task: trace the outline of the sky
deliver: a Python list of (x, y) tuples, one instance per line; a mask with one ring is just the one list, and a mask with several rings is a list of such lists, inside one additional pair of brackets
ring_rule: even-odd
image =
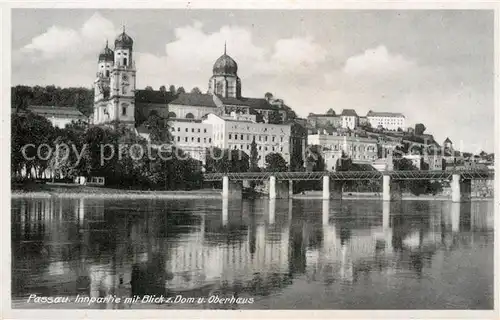
[(332, 107), (338, 114), (346, 107), (364, 116), (370, 110), (384, 112), (401, 112), (406, 116), (407, 126), (423, 123), (440, 144), (448, 136), (458, 150), (473, 152), (494, 152), (494, 12), (486, 10), (285, 10), (157, 9), (98, 10), (82, 9), (13, 9), (12, 14), (12, 85), (47, 85), (92, 87), (97, 69), (97, 57), (108, 39), (111, 46), (124, 26), (133, 39), (138, 90), (150, 85), (157, 90), (161, 85), (183, 86), (188, 92), (195, 86), (206, 92), (214, 61), (223, 53), (225, 41), (227, 52), (238, 64), (238, 74), (241, 79), (243, 96), (259, 98), (269, 91), (295, 110), (299, 116), (306, 117), (310, 113), (324, 113)]

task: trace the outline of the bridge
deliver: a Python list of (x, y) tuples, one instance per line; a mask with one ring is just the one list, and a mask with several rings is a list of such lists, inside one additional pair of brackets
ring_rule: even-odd
[(459, 202), (470, 200), (471, 186), (471, 180), (485, 180), (494, 178), (494, 170), (476, 169), (468, 170), (437, 170), (433, 171), (421, 170), (387, 171), (345, 171), (295, 172), (239, 172), (217, 173), (207, 173), (203, 176), (205, 181), (223, 181), (223, 197), (236, 196), (240, 196), (241, 192), (241, 187), (238, 182), (245, 181), (269, 181), (269, 194), (270, 198), (282, 198), (291, 196), (291, 186), (294, 181), (319, 180), (323, 179), (323, 199), (331, 199), (332, 195), (341, 196), (341, 181), (368, 180), (383, 179), (383, 200), (389, 201), (397, 199), (401, 194), (400, 189), (398, 192), (398, 186), (397, 181), (410, 180), (444, 180), (449, 181), (452, 189), (452, 201)]

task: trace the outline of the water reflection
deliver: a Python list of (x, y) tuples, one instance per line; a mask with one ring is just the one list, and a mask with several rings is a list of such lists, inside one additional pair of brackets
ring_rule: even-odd
[[(154, 200), (114, 201), (91, 199), (17, 199), (12, 201), (13, 297), (22, 297), (33, 293), (49, 295), (86, 295), (98, 297), (113, 294), (123, 296), (184, 293), (187, 297), (211, 294), (260, 297), (265, 301), (271, 296), (301, 282), (314, 283), (320, 295), (320, 286), (335, 287), (342, 284), (368, 291), (367, 277), (375, 281), (381, 277), (393, 282), (401, 276), (423, 279), (443, 268), (444, 259), (441, 253), (469, 250), (468, 254), (482, 254), (476, 248), (492, 247), (493, 207), (489, 202), (463, 203), (408, 201), (394, 203), (374, 201), (261, 200), (247, 201), (219, 200), (167, 201)], [(118, 308), (118, 305), (95, 305), (104, 308)], [(283, 303), (283, 308), (293, 308), (292, 304)]]

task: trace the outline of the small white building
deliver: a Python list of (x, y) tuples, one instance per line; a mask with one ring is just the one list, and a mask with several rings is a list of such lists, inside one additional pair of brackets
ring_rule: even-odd
[(171, 131), (173, 144), (178, 147), (191, 156), (191, 158), (198, 160), (205, 164), (206, 156), (206, 150), (212, 146), (213, 133), (211, 125), (204, 123), (200, 120), (180, 119), (177, 119), (169, 121), (169, 128)]
[(341, 157), (343, 152), (354, 161), (359, 162), (365, 162), (370, 163), (377, 158), (377, 141), (374, 139), (349, 136), (341, 136), (325, 134), (314, 134), (312, 135), (308, 135), (308, 145), (320, 145), (323, 149), (323, 155), (325, 158), (326, 166), (330, 171), (336, 164), (337, 160)]
[(291, 124), (275, 124), (259, 123), (255, 122), (255, 116), (246, 114), (237, 114), (233, 112), (229, 117), (221, 117), (210, 113), (202, 123), (212, 126), (213, 138), (213, 146), (223, 149), (241, 150), (250, 156), (252, 140), (256, 142), (259, 160), (258, 163), (259, 167), (265, 167), (265, 156), (270, 153), (280, 153), (285, 160), (290, 164), (290, 148)]
[(343, 109), (341, 115), (340, 114), (342, 128), (348, 128), (352, 130), (356, 128), (357, 127), (359, 123), (358, 116), (355, 110), (351, 109)]
[(367, 118), (369, 123), (370, 123), (372, 128), (377, 128), (381, 125), (384, 129), (391, 130), (396, 130), (400, 129), (404, 130), (406, 126), (405, 120), (405, 116), (400, 113), (384, 112), (374, 112), (370, 110), (367, 114), (366, 118)]
[(72, 107), (41, 106), (29, 106), (28, 111), (43, 117), (50, 121), (53, 126), (63, 129), (68, 124), (72, 122), (76, 122), (80, 120), (88, 123), (88, 118), (84, 115), (77, 109)]

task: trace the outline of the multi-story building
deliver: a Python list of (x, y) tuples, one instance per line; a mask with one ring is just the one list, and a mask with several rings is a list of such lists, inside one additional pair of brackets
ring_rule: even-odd
[(210, 113), (202, 123), (212, 125), (213, 139), (213, 146), (223, 149), (241, 150), (250, 155), (252, 140), (256, 142), (260, 167), (265, 167), (265, 156), (270, 153), (276, 152), (281, 154), (286, 161), (290, 163), (291, 150), (290, 146), (291, 138), (291, 124), (275, 124), (259, 123), (255, 122), (255, 116), (251, 115), (240, 115), (233, 112), (231, 116), (227, 117), (223, 117)]
[(334, 113), (330, 114), (318, 114), (310, 113), (307, 118), (307, 122), (310, 127), (315, 128), (319, 128), (327, 126), (330, 124), (334, 127), (339, 127), (342, 125), (342, 121), (340, 116), (338, 116)]
[(192, 158), (205, 163), (206, 157), (206, 151), (212, 144), (213, 135), (212, 130), (212, 125), (204, 123), (200, 120), (180, 119), (176, 119), (169, 122), (169, 129), (171, 130), (172, 140), (173, 144), (181, 149)]
[(380, 126), (385, 129), (390, 130), (397, 130), (399, 129), (404, 130), (406, 125), (405, 122), (405, 117), (402, 113), (382, 112), (375, 112), (370, 110), (366, 117), (373, 128), (377, 128)]
[(351, 109), (343, 109), (343, 110), (340, 116), (341, 120), (341, 124), (342, 128), (354, 129), (358, 126), (359, 122), (358, 116), (355, 110)]
[(28, 111), (40, 116), (44, 117), (49, 120), (54, 127), (63, 128), (67, 125), (73, 122), (82, 121), (87, 122), (88, 118), (79, 111), (78, 109), (70, 107), (43, 106), (29, 106)]
[(327, 167), (330, 169), (336, 165), (338, 159), (342, 156), (342, 151), (348, 157), (350, 157), (353, 161), (362, 162), (370, 162), (377, 159), (377, 141), (374, 139), (349, 136), (342, 136), (323, 134), (316, 134), (312, 135), (308, 135), (307, 141), (309, 145), (320, 145), (323, 149), (323, 153)]

